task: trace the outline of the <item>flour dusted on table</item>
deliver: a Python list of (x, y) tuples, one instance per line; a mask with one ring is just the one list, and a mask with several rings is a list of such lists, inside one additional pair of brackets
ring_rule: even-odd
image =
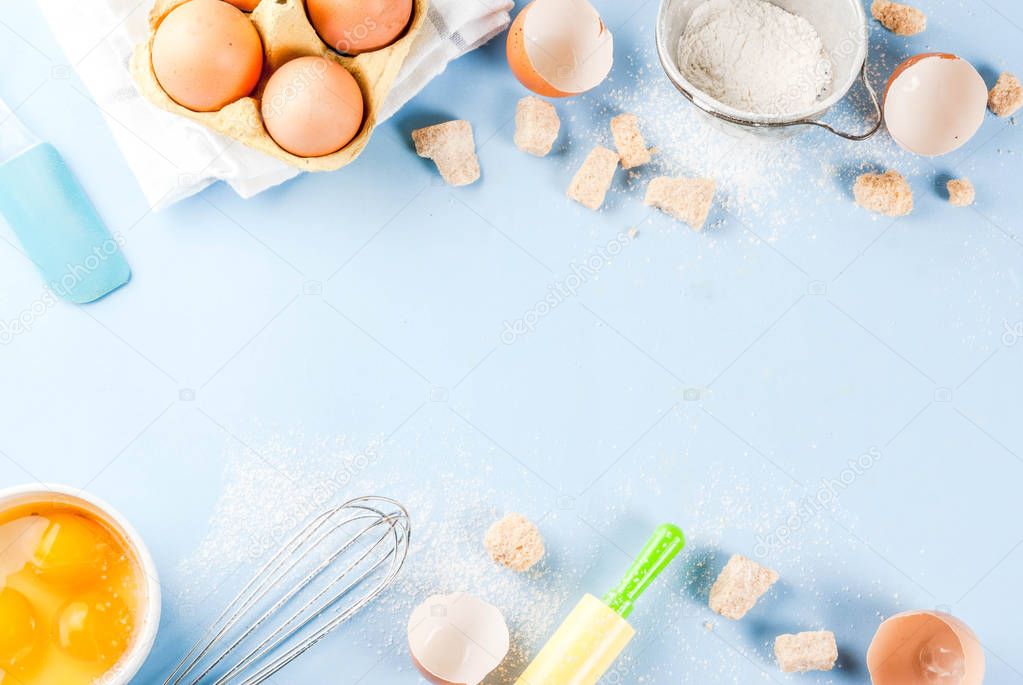
[(680, 70), (696, 88), (720, 102), (749, 113), (769, 115), (789, 115), (807, 111), (832, 86), (833, 66), (815, 29), (806, 19), (763, 0), (708, 0), (694, 10), (680, 40), (678, 60)]

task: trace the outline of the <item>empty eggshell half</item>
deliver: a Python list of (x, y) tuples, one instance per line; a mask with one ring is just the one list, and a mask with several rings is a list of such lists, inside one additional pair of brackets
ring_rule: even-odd
[(888, 130), (897, 143), (908, 151), (925, 156), (938, 156), (954, 151), (971, 139), (979, 129), (984, 119), (988, 92), (984, 80), (971, 64), (955, 55), (943, 53), (925, 53), (906, 60), (893, 73), (885, 90), (884, 115)]
[(957, 618), (941, 612), (927, 611), (910, 611), (893, 616), (882, 623), (869, 646), (867, 654), (867, 664), (873, 685), (981, 685), (984, 677), (985, 663), (983, 648), (970, 628)]
[(586, 0), (534, 0), (523, 8), (511, 26), (507, 44), (507, 58), (512, 71), (522, 84), (538, 94), (549, 97), (567, 97), (588, 91), (604, 81), (613, 66), (613, 36), (604, 24), (597, 10)]
[(408, 639), (413, 662), (425, 678), (436, 685), (477, 685), (504, 660), (510, 645), (509, 632), (502, 613), (495, 607), (465, 592), (446, 595), (436, 595), (429, 598), (412, 612), (408, 625)]

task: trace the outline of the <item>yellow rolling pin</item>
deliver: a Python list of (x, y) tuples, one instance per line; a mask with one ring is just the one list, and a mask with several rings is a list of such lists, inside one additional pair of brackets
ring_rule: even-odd
[(604, 596), (603, 601), (590, 594), (584, 596), (517, 681), (515, 685), (595, 685), (611, 666), (636, 633), (626, 620), (633, 608), (636, 600), (684, 547), (685, 541), (683, 531), (673, 524), (664, 524), (658, 527), (619, 585)]

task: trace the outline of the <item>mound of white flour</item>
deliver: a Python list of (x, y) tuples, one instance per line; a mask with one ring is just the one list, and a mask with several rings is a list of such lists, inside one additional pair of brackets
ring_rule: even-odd
[(708, 0), (694, 10), (680, 40), (678, 60), (680, 70), (694, 86), (717, 101), (749, 113), (771, 115), (789, 115), (805, 112), (831, 87), (833, 66), (814, 27), (805, 19), (763, 0)]

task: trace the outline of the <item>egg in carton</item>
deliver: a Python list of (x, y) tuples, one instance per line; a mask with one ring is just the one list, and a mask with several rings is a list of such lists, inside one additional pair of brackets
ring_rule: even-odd
[[(130, 62), (131, 73), (142, 95), (161, 109), (183, 116), (304, 171), (332, 171), (349, 164), (364, 150), (375, 127), (377, 116), (411, 48), (412, 43), (426, 19), (429, 0), (413, 0), (412, 17), (403, 34), (394, 42), (380, 49), (350, 56), (332, 50), (317, 33), (308, 17), (304, 0), (262, 0), (248, 16), (262, 41), (263, 59), (262, 72), (255, 88), (248, 94), (214, 111), (195, 111), (180, 104), (170, 97), (161, 85), (153, 65), (153, 46), (160, 25), (172, 11), (192, 0), (157, 0), (149, 16), (148, 40), (136, 47)], [(353, 138), (339, 150), (320, 156), (298, 156), (284, 149), (268, 133), (261, 111), (262, 96), (268, 81), (277, 70), (294, 59), (310, 56), (326, 58), (342, 66), (354, 77), (363, 97), (364, 111), (361, 126)]]

